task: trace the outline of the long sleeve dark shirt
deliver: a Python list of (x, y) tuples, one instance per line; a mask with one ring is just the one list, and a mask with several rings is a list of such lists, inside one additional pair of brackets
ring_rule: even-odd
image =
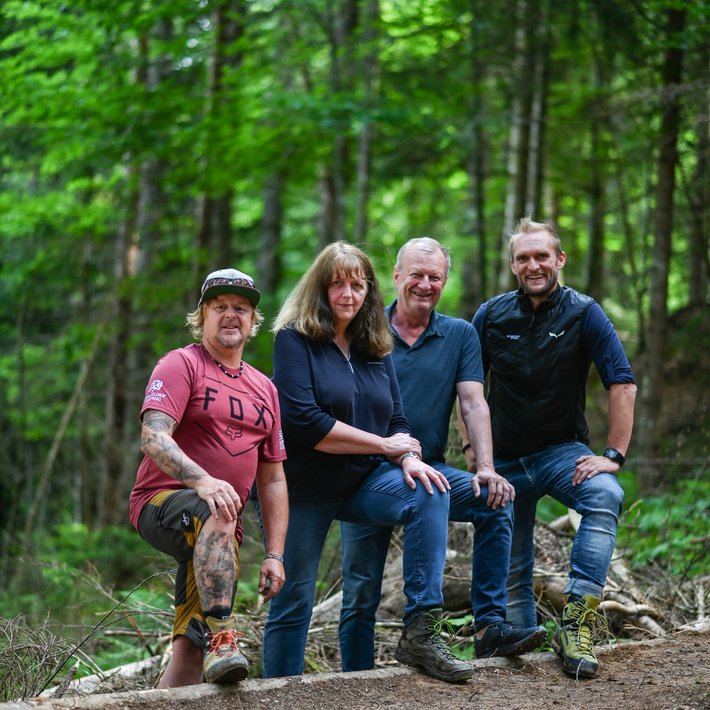
[(278, 390), (287, 456), (285, 468), (291, 499), (330, 496), (343, 496), (352, 494), (383, 457), (372, 455), (331, 454), (316, 450), (314, 446), (326, 436), (338, 421), (383, 437), (399, 432), (410, 432), (403, 410), (399, 390), (391, 355), (383, 358), (367, 357), (352, 347), (349, 361), (332, 341), (315, 341), (289, 328), (278, 331), (275, 342), (273, 380)]

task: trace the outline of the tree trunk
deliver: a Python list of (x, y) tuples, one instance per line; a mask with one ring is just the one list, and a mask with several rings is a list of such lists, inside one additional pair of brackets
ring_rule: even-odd
[(704, 89), (700, 91), (700, 100), (697, 105), (696, 126), (696, 165), (688, 191), (688, 200), (690, 205), (689, 216), (689, 304), (691, 308), (698, 311), (706, 306), (708, 297), (708, 281), (710, 277), (710, 265), (708, 261), (708, 197), (710, 193), (708, 183), (710, 179), (710, 122), (708, 116), (710, 104), (710, 50), (706, 44), (701, 52), (700, 64), (703, 68), (701, 76), (704, 76)]
[(518, 0), (513, 69), (514, 81), (512, 104), (512, 116), (509, 137), (507, 171), (508, 169), (508, 186), (506, 195), (504, 221), (500, 254), (498, 286), (498, 291), (506, 291), (514, 286), (514, 279), (508, 267), (509, 260), (508, 237), (518, 220), (524, 216), (527, 189), (529, 146), (533, 91), (536, 74), (535, 64), (536, 60), (535, 37), (537, 14), (536, 3), (532, 0)]
[(643, 378), (641, 384), (641, 414), (638, 424), (638, 451), (646, 462), (638, 468), (639, 491), (648, 491), (661, 483), (661, 474), (653, 461), (660, 453), (660, 430), (659, 423), (666, 356), (668, 279), (673, 222), (673, 208), (678, 135), (680, 120), (680, 105), (677, 90), (682, 78), (683, 48), (677, 40), (685, 25), (685, 10), (670, 9), (667, 15), (666, 49), (662, 75), (662, 116), (659, 139), (659, 150), (655, 210), (654, 241), (651, 269), (651, 279), (649, 325), (643, 362)]
[(26, 403), (25, 327), (27, 312), (27, 293), (16, 305), (16, 359), (14, 365), (16, 369), (17, 392), (14, 413), (17, 423), (14, 430), (9, 421), (9, 411), (0, 410), (0, 430), (2, 437), (0, 448), (0, 470), (4, 471), (0, 479), (0, 496), (4, 503), (0, 509), (0, 579), (9, 579), (13, 573), (13, 549), (18, 543), (22, 512), (31, 502), (34, 474), (31, 456), (31, 448), (27, 445), (26, 435), (28, 417)]
[(604, 293), (604, 220), (606, 212), (606, 202), (605, 197), (606, 189), (602, 166), (603, 158), (603, 152), (601, 148), (600, 122), (596, 120), (591, 120), (591, 142), (589, 196), (590, 211), (589, 220), (589, 247), (587, 260), (585, 292), (601, 303)]
[(125, 439), (129, 385), (129, 359), (128, 344), (133, 328), (133, 297), (130, 282), (135, 278), (135, 262), (131, 258), (138, 248), (138, 233), (131, 223), (123, 227), (124, 235), (116, 241), (116, 299), (113, 305), (112, 322), (115, 328), (112, 334), (109, 355), (105, 425), (102, 453), (104, 459), (103, 474), (100, 479), (97, 491), (97, 508), (96, 525), (116, 524), (125, 519), (125, 497), (122, 482), (125, 460)]
[(87, 379), (99, 348), (100, 343), (108, 318), (104, 317), (95, 332), (94, 337), (87, 356), (83, 361), (71, 397), (67, 403), (47, 454), (35, 492), (32, 499), (31, 505), (25, 520), (20, 557), (29, 558), (35, 538), (33, 533), (36, 528), (36, 521), (40, 511), (46, 502), (51, 475), (60, 447), (69, 424), (73, 416), (81, 394), (86, 385)]
[(616, 160), (614, 179), (619, 204), (618, 212), (624, 237), (625, 250), (627, 263), (631, 272), (631, 290), (634, 305), (633, 309), (637, 316), (637, 333), (644, 333), (646, 326), (643, 302), (644, 283), (639, 269), (635, 246), (634, 232), (631, 223), (629, 201), (620, 162)]
[[(321, 215), (319, 223), (319, 250), (330, 242), (345, 239), (345, 206), (346, 172), (349, 159), (346, 125), (337, 125), (335, 131), (329, 160), (323, 167), (321, 186)], [(341, 92), (349, 90), (352, 79), (353, 58), (352, 53), (352, 41), (358, 18), (358, 0), (344, 0), (338, 3), (327, 4), (324, 25), (327, 29), (330, 51), (330, 91), (332, 96), (337, 97)]]
[(548, 6), (545, 2), (541, 7), (541, 13), (538, 45), (538, 55), (535, 64), (535, 71), (536, 75), (532, 100), (531, 115), (530, 140), (526, 197), (525, 214), (530, 215), (539, 220), (543, 217), (543, 196), (548, 97), (548, 92), (550, 76), (550, 65), (551, 43), (549, 28)]
[(375, 108), (377, 103), (379, 70), (379, 46), (377, 40), (378, 36), (379, 12), (379, 0), (369, 0), (365, 18), (362, 42), (367, 49), (364, 61), (364, 73), (365, 110), (367, 113), (360, 134), (358, 157), (357, 180), (358, 185), (356, 222), (355, 231), (355, 241), (363, 245), (367, 243), (369, 222), (368, 217), (368, 210), (371, 187), (372, 157), (375, 134), (375, 125), (370, 115)]
[[(213, 164), (220, 154), (223, 147), (213, 139), (214, 132), (211, 127), (226, 118), (222, 113), (223, 96), (225, 92), (224, 77), (227, 69), (239, 67), (243, 61), (243, 51), (233, 51), (236, 42), (244, 36), (247, 8), (246, 0), (219, 0), (214, 6), (212, 17), (214, 40), (208, 68), (207, 91), (205, 119), (207, 150), (202, 168), (203, 176), (203, 192), (197, 200), (197, 258), (195, 262), (194, 291), (199, 291), (206, 272), (213, 269), (230, 266), (234, 258), (232, 243), (232, 212), (233, 190), (213, 175)], [(230, 120), (234, 121), (235, 117), (230, 115)]]
[(278, 172), (270, 176), (266, 184), (264, 198), (264, 209), (262, 218), (260, 247), (258, 263), (259, 288), (266, 294), (274, 294), (281, 279), (282, 264), (278, 249), (281, 239), (283, 215), (283, 191), (285, 180), (285, 172)]
[(485, 174), (486, 140), (484, 128), (486, 113), (486, 99), (483, 87), (485, 83), (485, 65), (481, 58), (481, 46), (484, 40), (478, 21), (479, 0), (470, 0), (470, 10), (472, 18), (470, 25), (469, 72), (470, 92), (468, 119), (470, 129), (469, 148), (466, 160), (468, 179), (469, 208), (466, 232), (470, 242), (470, 249), (465, 254), (462, 265), (462, 298), (458, 315), (466, 319), (470, 319), (478, 306), (487, 297), (490, 280), (487, 253), (487, 233), (485, 215)]

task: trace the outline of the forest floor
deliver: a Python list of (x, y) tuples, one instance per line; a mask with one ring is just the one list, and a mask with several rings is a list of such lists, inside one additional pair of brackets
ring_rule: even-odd
[(698, 710), (710, 708), (710, 624), (706, 623), (697, 630), (680, 630), (660, 640), (624, 643), (612, 648), (599, 648), (600, 671), (594, 680), (577, 681), (564, 675), (558, 660), (552, 653), (530, 654), (518, 659), (494, 659), (474, 661), (474, 678), (463, 684), (447, 684), (398, 665), (373, 671), (354, 673), (316, 673), (289, 679), (249, 679), (234, 688), (203, 685), (169, 691), (147, 690), (56, 700), (44, 698), (24, 702), (0, 704), (0, 710), (38, 710), (51, 707), (112, 710), (117, 707), (128, 710), (149, 707), (153, 710), (170, 710), (198, 707), (202, 710), (223, 710), (228, 707), (250, 710), (267, 708), (275, 710), (409, 708), (430, 708), (493, 710), (537, 710), (541, 708), (639, 710)]

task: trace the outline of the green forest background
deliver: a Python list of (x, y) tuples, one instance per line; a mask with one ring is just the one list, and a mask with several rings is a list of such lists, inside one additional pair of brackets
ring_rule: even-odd
[[(504, 238), (524, 214), (556, 225), (568, 255), (565, 282), (598, 298), (621, 334), (639, 381), (635, 430), (623, 479), (628, 501), (620, 537), (637, 565), (662, 564), (680, 579), (708, 582), (708, 385), (710, 381), (708, 303), (710, 196), (710, 0), (171, 0), (5, 0), (0, 9), (0, 496), (0, 617), (49, 618), (63, 635), (84, 640), (102, 614), (135, 585), (152, 615), (170, 617), (166, 599), (140, 580), (165, 567), (127, 524), (127, 503), (139, 457), (139, 408), (151, 369), (159, 355), (190, 340), (183, 323), (207, 271), (231, 265), (254, 276), (267, 322), (321, 247), (338, 238), (360, 245), (373, 257), (387, 299), (393, 295), (391, 272), (397, 249), (411, 236), (433, 236), (451, 248), (453, 268), (440, 310), (469, 319), (482, 301), (511, 286)], [(605, 445), (605, 393), (593, 374), (588, 404), (595, 448)], [(246, 349), (247, 360), (269, 374), (273, 339), (266, 328)], [(133, 617), (134, 637), (116, 651), (115, 638), (102, 649), (108, 663), (137, 645), (139, 655), (155, 649)]]

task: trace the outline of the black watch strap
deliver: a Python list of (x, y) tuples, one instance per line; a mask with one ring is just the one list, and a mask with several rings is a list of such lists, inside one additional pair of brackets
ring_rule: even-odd
[(609, 447), (604, 451), (602, 455), (607, 458), (621, 466), (625, 463), (625, 456), (621, 452), (616, 449)]

